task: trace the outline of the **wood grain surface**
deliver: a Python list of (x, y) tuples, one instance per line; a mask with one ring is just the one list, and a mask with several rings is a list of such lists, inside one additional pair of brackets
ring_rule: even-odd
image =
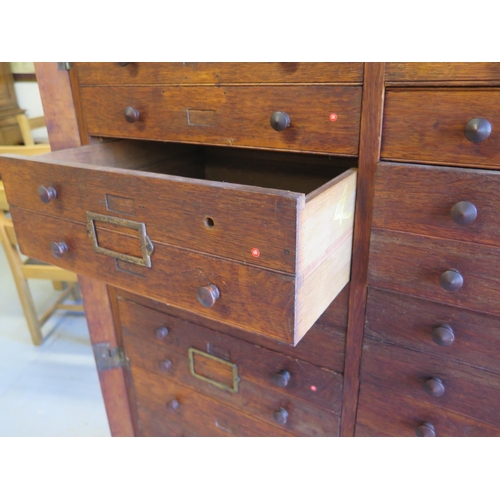
[[(461, 166), (500, 168), (500, 92), (496, 89), (452, 89), (448, 90), (436, 89), (422, 89), (414, 90), (390, 89), (386, 91), (381, 156), (384, 159), (407, 162), (412, 161), (434, 164), (445, 164)], [(467, 123), (474, 118), (484, 118), (490, 122), (492, 129), (491, 135), (483, 142), (473, 143), (465, 138), (464, 129)]]
[(500, 81), (500, 64), (492, 62), (487, 63), (477, 62), (473, 63), (441, 62), (426, 63), (422, 62), (391, 62), (386, 64), (385, 78), (387, 83), (395, 82), (402, 83), (407, 85), (416, 82), (440, 82), (458, 85), (464, 82), (474, 82), (477, 84), (482, 84), (489, 81)]
[(270, 63), (218, 63), (214, 62), (158, 63), (130, 63), (123, 68), (117, 63), (90, 63), (80, 62), (74, 64), (81, 85), (164, 84), (230, 84), (253, 83), (257, 84), (282, 83), (362, 83), (363, 63), (302, 63), (298, 62)]
[[(265, 86), (253, 87), (81, 87), (81, 98), (89, 133), (96, 136), (197, 143), (295, 151), (331, 153), (354, 156), (358, 154), (361, 98), (361, 87), (313, 86)], [(274, 131), (270, 124), (271, 115), (278, 111), (285, 112), (290, 116), (291, 126), (281, 132)], [(134, 123), (128, 123), (124, 116), (124, 108), (131, 106), (139, 111), (140, 119)], [(333, 121), (329, 119), (333, 112), (338, 117)], [(197, 119), (193, 121), (192, 112), (197, 114)]]

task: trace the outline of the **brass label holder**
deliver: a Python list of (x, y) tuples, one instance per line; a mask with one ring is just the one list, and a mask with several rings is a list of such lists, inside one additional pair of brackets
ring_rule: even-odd
[[(188, 352), (190, 372), (194, 377), (207, 382), (216, 387), (234, 393), (238, 393), (240, 379), (238, 373), (237, 365), (213, 355), (194, 348), (189, 348)], [(196, 373), (194, 365), (194, 355), (196, 354), (223, 364), (231, 368), (232, 370), (232, 386), (227, 385), (204, 376), (198, 373)]]
[[(154, 250), (154, 246), (147, 234), (145, 224), (112, 216), (104, 215), (91, 212), (87, 212), (87, 230), (88, 234), (91, 239), (94, 251), (116, 259), (146, 267), (151, 268), (151, 256)], [(133, 229), (138, 231), (139, 240), (142, 256), (142, 258), (125, 254), (99, 246), (96, 228), (95, 221), (103, 222), (128, 228)]]

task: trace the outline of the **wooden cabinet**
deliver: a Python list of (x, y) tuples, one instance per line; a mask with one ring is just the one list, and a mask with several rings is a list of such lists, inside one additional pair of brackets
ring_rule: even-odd
[[(499, 436), (498, 364), (500, 275), (496, 270), (499, 252), (496, 212), (498, 205), (498, 143), (496, 132), (499, 64), (351, 63), (75, 63), (69, 73), (49, 64), (38, 65), (40, 89), (46, 103), (57, 90), (62, 103), (46, 106), (53, 153), (44, 157), (2, 159), (0, 164), (23, 252), (81, 273), (80, 281), (111, 429), (114, 435), (165, 436)], [(56, 114), (58, 107), (75, 113)]]

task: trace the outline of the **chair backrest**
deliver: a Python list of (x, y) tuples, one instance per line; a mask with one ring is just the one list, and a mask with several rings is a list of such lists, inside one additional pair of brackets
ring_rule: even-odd
[(33, 130), (47, 126), (46, 125), (44, 116), (29, 118), (24, 114), (17, 114), (16, 117), (21, 133), (23, 140), (25, 146), (34, 146), (35, 144), (32, 133)]

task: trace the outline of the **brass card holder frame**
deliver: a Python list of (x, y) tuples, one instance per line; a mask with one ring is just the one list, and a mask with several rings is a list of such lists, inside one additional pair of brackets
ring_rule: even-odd
[[(154, 250), (154, 246), (147, 234), (145, 223), (137, 222), (124, 219), (112, 216), (104, 215), (91, 212), (87, 212), (87, 230), (88, 234), (91, 239), (93, 248), (96, 253), (100, 253), (116, 259), (146, 267), (151, 268), (151, 256)], [(139, 240), (142, 257), (136, 257), (125, 254), (99, 246), (96, 228), (95, 221), (103, 222), (128, 228), (133, 229), (138, 231)]]
[[(235, 364), (213, 355), (194, 348), (189, 348), (188, 350), (189, 366), (191, 374), (196, 378), (205, 381), (218, 388), (234, 393), (238, 393), (240, 379), (238, 375), (238, 369), (236, 364)], [(194, 365), (194, 354), (196, 354), (218, 362), (230, 367), (232, 370), (232, 386), (227, 385), (204, 376), (198, 373), (196, 373)]]

